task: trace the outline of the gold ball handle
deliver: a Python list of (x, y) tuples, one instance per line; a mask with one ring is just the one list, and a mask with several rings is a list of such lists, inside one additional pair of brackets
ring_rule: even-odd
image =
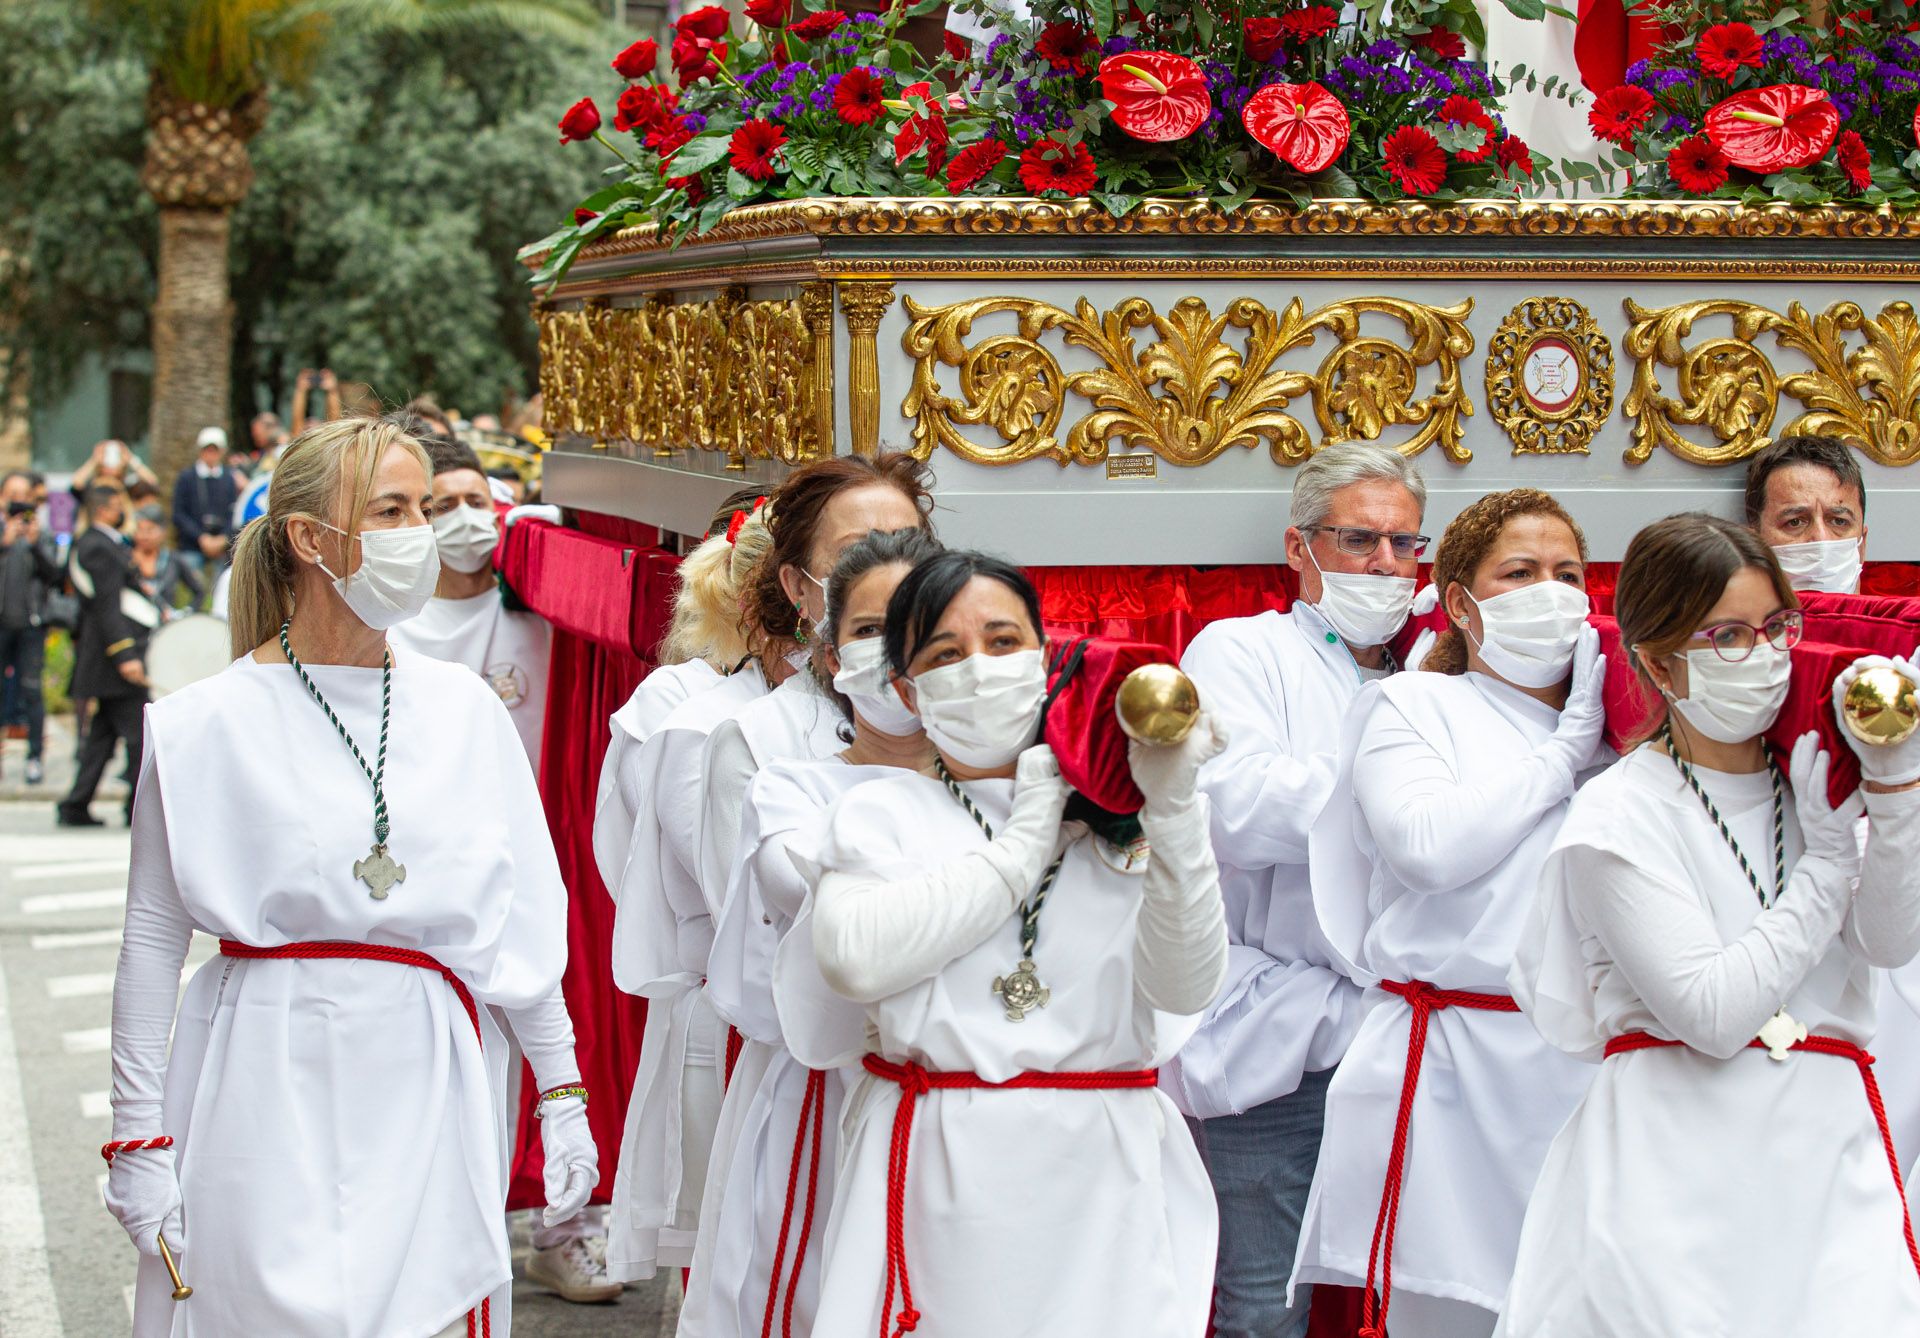
[(173, 1285), (172, 1299), (177, 1302), (187, 1300), (192, 1294), (194, 1290), (183, 1281), (176, 1262), (168, 1245), (163, 1236), (157, 1236), (161, 1258)]
[(1920, 726), (1920, 687), (1893, 666), (1879, 666), (1861, 672), (1847, 690), (1841, 705), (1841, 717), (1849, 733), (1863, 744), (1874, 746), (1891, 746), (1907, 740)]
[(1116, 716), (1123, 732), (1133, 740), (1153, 746), (1170, 746), (1182, 742), (1191, 731), (1198, 717), (1200, 706), (1197, 690), (1191, 679), (1173, 664), (1146, 664), (1132, 671), (1123, 682), (1116, 697)]

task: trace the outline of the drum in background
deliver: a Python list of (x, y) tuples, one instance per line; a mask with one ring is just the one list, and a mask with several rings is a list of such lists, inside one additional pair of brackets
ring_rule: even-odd
[(207, 614), (193, 613), (171, 621), (158, 628), (151, 637), (145, 658), (146, 671), (153, 697), (157, 699), (224, 670), (232, 660), (228, 622)]

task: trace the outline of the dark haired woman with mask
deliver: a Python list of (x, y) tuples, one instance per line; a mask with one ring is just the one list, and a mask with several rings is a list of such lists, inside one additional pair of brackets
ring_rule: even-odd
[(1862, 800), (1829, 804), (1827, 760), (1810, 732), (1793, 748), (1790, 789), (1761, 739), (1783, 705), (1802, 622), (1795, 595), (1770, 552), (1749, 530), (1698, 513), (1660, 520), (1633, 539), (1620, 571), (1615, 611), (1639, 681), (1660, 704), (1654, 736), (1580, 791), (1548, 857), (1508, 980), (1516, 1000), (1550, 1043), (1601, 1065), (1587, 1093), (1552, 1145), (1531, 1201), (1498, 1334), (1558, 1338), (1630, 1334), (1920, 1333), (1920, 1267), (1865, 1051), (1874, 1031), (1873, 967), (1905, 964), (1920, 945), (1920, 790), (1874, 780), (1879, 762), (1867, 762), (1865, 857), (1855, 827)]
[[(752, 780), (742, 810), (738, 850), (709, 965), (708, 991), (720, 1016), (748, 1039), (771, 1049), (770, 1061), (755, 1087), (730, 1087), (727, 1104), (740, 1110), (730, 1167), (709, 1172), (719, 1200), (702, 1227), (713, 1239), (688, 1287), (702, 1292), (707, 1338), (756, 1338), (763, 1333), (811, 1334), (818, 1289), (818, 1254), (834, 1183), (839, 1116), (848, 1076), (826, 1062), (809, 1067), (795, 1058), (784, 1037), (773, 994), (774, 960), (802, 908), (807, 886), (788, 853), (790, 843), (817, 828), (834, 800), (863, 782), (887, 777), (895, 767), (931, 773), (934, 755), (917, 718), (890, 687), (882, 634), (887, 601), (914, 564), (941, 551), (938, 542), (921, 529), (871, 534), (846, 550), (831, 571), (816, 651), (822, 667), (835, 684), (845, 747), (823, 759), (794, 758), (771, 761)], [(853, 1013), (855, 1052), (834, 1064), (856, 1063), (862, 1031), (855, 1006), (838, 999), (839, 1011)], [(811, 939), (802, 937), (803, 959), (811, 963)]]
[[(915, 1333), (927, 1338), (1046, 1333), (1052, 1338), (1201, 1335), (1207, 1319), (1218, 1214), (1189, 1131), (1155, 1084), (1154, 1070), (1182, 1041), (1223, 980), (1227, 949), (1224, 915), (1195, 772), (1221, 745), (1204, 717), (1183, 744), (1132, 753), (1150, 855), (1108, 847), (1061, 818), (1067, 792), (1050, 749), (1037, 744), (1046, 680), (1036, 595), (1015, 567), (977, 554), (950, 552), (919, 564), (888, 604), (885, 645), (902, 700), (917, 710), (936, 753), (933, 776), (903, 771), (859, 786), (840, 799), (809, 843), (793, 842), (813, 881), (812, 942), (820, 975), (837, 995), (864, 1006), (864, 1076), (848, 1097), (840, 1178), (824, 1245), (817, 1334)], [(789, 1003), (785, 962), (776, 973), (782, 1020), (802, 1060), (829, 1059)]]
[(1365, 685), (1346, 718), (1340, 779), (1310, 838), (1312, 884), (1317, 917), (1345, 972), (1368, 989), (1369, 1011), (1329, 1087), (1326, 1124), (1293, 1281), (1367, 1287), (1363, 1324), (1405, 1338), (1451, 1338), (1490, 1334), (1504, 1296), (1529, 1193), (1549, 1143), (1584, 1091), (1591, 1069), (1545, 1044), (1505, 992), (1506, 971), (1544, 859), (1577, 788), (1615, 759), (1602, 741), (1604, 658), (1587, 620), (1584, 537), (1570, 516), (1549, 494), (1524, 488), (1481, 497), (1451, 522), (1440, 542), (1432, 576), (1452, 626), (1417, 672)]

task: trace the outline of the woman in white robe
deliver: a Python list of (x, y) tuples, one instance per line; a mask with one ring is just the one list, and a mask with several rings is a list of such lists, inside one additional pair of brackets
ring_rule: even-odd
[(848, 1075), (843, 1069), (813, 1069), (796, 1060), (784, 1044), (773, 997), (773, 962), (805, 899), (806, 885), (787, 851), (791, 840), (811, 838), (834, 800), (856, 786), (900, 768), (931, 773), (934, 754), (916, 718), (890, 687), (882, 636), (887, 601), (913, 564), (940, 551), (936, 540), (920, 529), (873, 534), (845, 551), (829, 579), (828, 613), (819, 625), (822, 654), (849, 742), (820, 762), (797, 757), (769, 762), (754, 778), (742, 810), (740, 842), (709, 968), (709, 990), (719, 1014), (749, 1040), (773, 1050), (766, 1070), (752, 1092), (739, 1083), (729, 1091), (728, 1103), (744, 1103), (729, 1168), (713, 1168), (709, 1183), (725, 1186), (712, 1214), (702, 1214), (713, 1243), (692, 1283), (704, 1291), (705, 1326), (710, 1338), (757, 1338), (762, 1333), (810, 1335), (818, 1290), (818, 1256), (837, 1165), (837, 1128)]
[[(507, 1333), (510, 1273), (504, 1222), (506, 1044), (492, 1010), (507, 1017), (540, 1082), (549, 1223), (576, 1215), (598, 1178), (559, 980), (565, 963), (565, 893), (524, 750), (500, 700), (466, 668), (388, 649), (384, 632), (432, 592), (436, 570), (424, 452), (396, 427), (353, 418), (313, 428), (285, 452), (267, 515), (241, 534), (234, 562), (232, 666), (152, 706), (136, 806), (127, 914), (114, 998), (114, 1136), (106, 1199), (142, 1251), (134, 1314), (139, 1338), (268, 1334), (293, 1338), (422, 1338), (447, 1332)], [(193, 931), (219, 937), (223, 955), (197, 972), (175, 1012), (179, 975)], [(163, 1234), (195, 1292), (175, 1304), (159, 1254)]]
[(1604, 658), (1587, 620), (1584, 537), (1566, 511), (1545, 492), (1523, 489), (1483, 496), (1447, 526), (1432, 575), (1452, 623), (1419, 672), (1397, 675), (1365, 686), (1347, 716), (1341, 781), (1311, 833), (1312, 885), (1319, 922), (1349, 976), (1368, 988), (1369, 1011), (1328, 1090), (1326, 1123), (1292, 1282), (1367, 1287), (1365, 1320), (1404, 1338), (1490, 1334), (1506, 1289), (1528, 1197), (1550, 1141), (1583, 1093), (1592, 1070), (1546, 1044), (1505, 993), (1505, 975), (1544, 860), (1576, 788), (1615, 758), (1602, 741)]
[(1633, 539), (1620, 572), (1615, 610), (1640, 683), (1664, 701), (1664, 729), (1579, 792), (1551, 852), (1508, 979), (1516, 1000), (1550, 1043), (1600, 1065), (1586, 1096), (1553, 1143), (1530, 1203), (1499, 1333), (1519, 1338), (1580, 1338), (1629, 1334), (1791, 1335), (1920, 1332), (1920, 1276), (1896, 1168), (1863, 1086), (1873, 1089), (1864, 1054), (1875, 1026), (1873, 968), (1902, 966), (1920, 945), (1920, 790), (1875, 782), (1887, 762), (1861, 747), (1868, 832), (1863, 859), (1855, 828), (1861, 798), (1829, 805), (1826, 761), (1810, 733), (1793, 749), (1790, 795), (1760, 740), (1786, 698), (1790, 646), (1799, 640), (1798, 603), (1770, 551), (1743, 527), (1697, 513), (1660, 520)]
[[(917, 1333), (925, 1338), (1044, 1333), (1053, 1338), (1198, 1338), (1206, 1327), (1218, 1215), (1189, 1130), (1153, 1079), (1223, 980), (1228, 939), (1195, 773), (1220, 744), (1204, 717), (1182, 745), (1133, 751), (1151, 856), (1109, 848), (1061, 818), (1067, 794), (1050, 749), (1036, 744), (1045, 689), (1037, 598), (1016, 568), (976, 554), (947, 553), (918, 565), (891, 600), (886, 629), (888, 660), (938, 752), (939, 778), (907, 773), (861, 785), (839, 800), (804, 858), (814, 896), (811, 931), (820, 980), (863, 1007), (871, 1039), (842, 1120), (843, 1158), (824, 1245), (816, 1334)], [(849, 1035), (783, 960), (774, 979), (783, 1033), (798, 1060), (818, 1067), (845, 1059)]]

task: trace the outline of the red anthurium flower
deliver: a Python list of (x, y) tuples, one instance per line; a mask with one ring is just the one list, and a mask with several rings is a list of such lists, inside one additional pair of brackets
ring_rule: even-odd
[(786, 26), (790, 12), (792, 0), (747, 0), (744, 9), (746, 17), (764, 29), (778, 29)]
[(888, 104), (909, 112), (909, 118), (895, 135), (896, 165), (901, 165), (916, 151), (924, 146), (927, 150), (929, 174), (937, 173), (945, 161), (949, 135), (940, 101), (932, 94), (930, 83), (922, 81), (902, 89), (898, 102)]
[(592, 210), (584, 208), (576, 208), (573, 212), (573, 220), (576, 226), (581, 226), (591, 222), (599, 216)]
[(863, 68), (856, 68), (844, 74), (836, 87), (833, 100), (836, 113), (842, 122), (854, 125), (867, 125), (880, 118), (884, 112), (885, 82)]
[(578, 142), (591, 138), (600, 127), (601, 117), (596, 105), (591, 99), (582, 99), (569, 108), (559, 122), (561, 143)]
[(1725, 155), (1704, 135), (1695, 135), (1676, 145), (1670, 150), (1666, 161), (1669, 174), (1677, 187), (1690, 194), (1703, 195), (1717, 191), (1728, 179), (1729, 162)]
[(727, 43), (700, 38), (676, 37), (670, 50), (670, 59), (683, 85), (710, 79), (719, 72), (719, 62), (724, 60), (728, 51)]
[(788, 31), (803, 41), (812, 42), (822, 39), (847, 22), (849, 17), (843, 12), (835, 10), (826, 10), (809, 14), (789, 26)]
[(729, 159), (732, 167), (750, 180), (765, 181), (775, 173), (774, 155), (787, 140), (784, 130), (765, 119), (755, 119), (747, 122), (734, 131), (729, 143)]
[(1259, 17), (1245, 20), (1243, 25), (1244, 47), (1248, 58), (1257, 63), (1268, 63), (1279, 53), (1283, 35), (1282, 19), (1275, 17)]
[(1872, 185), (1871, 158), (1862, 138), (1857, 132), (1849, 130), (1841, 132), (1836, 141), (1836, 160), (1854, 191), (1863, 191)]
[(726, 35), (730, 25), (730, 17), (726, 9), (719, 5), (709, 5), (688, 12), (673, 24), (677, 36), (715, 41)]
[(1256, 92), (1243, 109), (1242, 120), (1251, 137), (1302, 173), (1317, 173), (1332, 163), (1346, 147), (1352, 126), (1345, 106), (1332, 94), (1316, 83), (1270, 85)]
[(1280, 18), (1283, 37), (1291, 44), (1322, 37), (1333, 31), (1339, 24), (1339, 11), (1327, 5), (1313, 5), (1304, 9), (1288, 13)]
[(1069, 70), (1078, 75), (1087, 74), (1089, 57), (1098, 49), (1091, 30), (1078, 24), (1063, 21), (1046, 24), (1035, 46), (1036, 53), (1046, 60), (1054, 70)]
[(1477, 163), (1483, 161), (1495, 151), (1497, 128), (1494, 121), (1478, 100), (1457, 95), (1446, 98), (1437, 115), (1439, 120), (1450, 124), (1475, 125), (1483, 129), (1484, 137), (1479, 148), (1458, 151), (1454, 156), (1463, 163)]
[(1413, 38), (1414, 45), (1424, 49), (1437, 58), (1447, 60), (1459, 60), (1466, 56), (1466, 43), (1458, 33), (1446, 28), (1436, 27)]
[(1776, 84), (1737, 93), (1712, 107), (1704, 118), (1705, 134), (1733, 165), (1766, 174), (1808, 166), (1826, 156), (1840, 129), (1840, 116), (1824, 90), (1797, 84)]
[(1097, 182), (1097, 168), (1094, 158), (1083, 142), (1069, 147), (1059, 140), (1050, 137), (1034, 141), (1022, 154), (1018, 171), (1022, 182), (1035, 196), (1050, 191), (1058, 191), (1069, 196), (1083, 196), (1089, 193)]
[(1596, 137), (1624, 146), (1629, 145), (1636, 131), (1650, 119), (1656, 105), (1651, 93), (1631, 85), (1621, 85), (1597, 95), (1589, 115), (1589, 125)]
[(616, 56), (611, 63), (612, 68), (624, 78), (630, 80), (640, 79), (652, 72), (657, 62), (657, 43), (652, 39), (642, 39), (631, 44)]
[(1382, 144), (1382, 153), (1387, 171), (1404, 192), (1410, 195), (1432, 194), (1444, 183), (1447, 169), (1447, 156), (1431, 133), (1423, 127), (1408, 125), (1396, 129)]
[(1695, 55), (1703, 72), (1712, 78), (1730, 79), (1742, 67), (1759, 68), (1763, 63), (1763, 43), (1755, 29), (1743, 22), (1727, 22), (1714, 25), (1702, 32), (1695, 46)]
[(1531, 177), (1535, 170), (1529, 147), (1519, 136), (1507, 135), (1499, 141), (1496, 147), (1496, 162), (1504, 175), (1510, 178), (1517, 173), (1523, 177)]
[(957, 33), (946, 31), (943, 36), (943, 49), (946, 56), (953, 61), (960, 62), (968, 60), (972, 53), (971, 44)]
[(1134, 51), (1108, 57), (1101, 62), (1098, 73), (1103, 96), (1115, 105), (1110, 117), (1116, 126), (1133, 138), (1149, 142), (1169, 142), (1183, 139), (1200, 127), (1213, 107), (1205, 75), (1194, 61), (1182, 55), (1147, 51)]
[(948, 168), (947, 183), (950, 190), (957, 193), (969, 191), (997, 167), (1006, 157), (1009, 151), (1006, 144), (996, 139), (987, 139), (969, 146), (956, 154)]

